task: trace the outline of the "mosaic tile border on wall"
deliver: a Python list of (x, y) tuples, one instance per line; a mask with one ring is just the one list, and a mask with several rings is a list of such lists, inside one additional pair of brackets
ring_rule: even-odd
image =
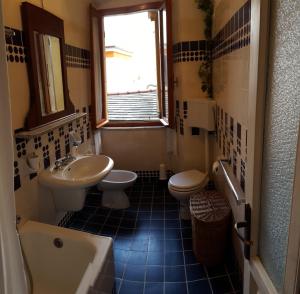
[[(20, 30), (9, 27), (4, 27), (11, 30), (14, 32), (14, 36), (6, 37), (6, 45), (7, 61), (9, 62), (24, 63), (28, 62), (28, 51), (24, 44), (24, 32)], [(91, 59), (89, 50), (77, 47), (65, 43), (66, 65), (67, 67), (84, 68), (90, 68)]]
[(230, 158), (231, 160), (230, 164), (232, 171), (239, 183), (242, 190), (245, 191), (246, 170), (247, 160), (247, 140), (248, 132), (247, 128), (234, 119), (234, 118), (222, 108), (217, 104), (217, 143), (220, 153), (226, 158)]
[(179, 42), (173, 45), (173, 59), (174, 63), (185, 62), (200, 62), (208, 60), (209, 57), (211, 53), (211, 47), (208, 41), (204, 40), (197, 40), (193, 41), (189, 41)]
[[(56, 128), (44, 134), (35, 137), (29, 140), (25, 139), (15, 138), (14, 155), (14, 189), (15, 191), (21, 188), (23, 182), (34, 179), (37, 175), (37, 173), (29, 173), (27, 167), (27, 155), (34, 153), (40, 158), (41, 170), (47, 168), (57, 160), (65, 156), (70, 153), (71, 149), (69, 137), (69, 132), (73, 130), (81, 135), (82, 144), (89, 140), (90, 136), (90, 124), (87, 117), (83, 117), (79, 119)], [(87, 109), (87, 107), (83, 107), (83, 109)]]
[(251, 18), (251, 0), (248, 0), (230, 19), (226, 24), (216, 35), (213, 39), (212, 58), (215, 59), (247, 46), (250, 45), (250, 36), (251, 24), (250, 26)]
[(212, 42), (205, 40), (196, 40), (179, 42), (173, 45), (173, 59), (174, 63), (189, 62), (199, 62), (206, 61), (210, 58), (215, 59), (219, 58), (234, 51), (250, 45), (251, 15), (251, 0), (248, 0), (230, 19), (226, 24), (213, 38)]
[(65, 44), (66, 60), (66, 65), (69, 67), (88, 68), (90, 68), (91, 65), (90, 64), (91, 60), (90, 55), (90, 51), (86, 49), (79, 48), (71, 45)]

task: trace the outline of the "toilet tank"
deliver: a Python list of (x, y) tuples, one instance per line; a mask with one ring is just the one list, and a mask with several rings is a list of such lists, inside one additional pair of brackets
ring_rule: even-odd
[(200, 99), (195, 99), (185, 100), (187, 103), (187, 117), (186, 122), (189, 127), (194, 127), (204, 129), (208, 131), (215, 131), (215, 123), (216, 105), (216, 101), (206, 98), (198, 98)]

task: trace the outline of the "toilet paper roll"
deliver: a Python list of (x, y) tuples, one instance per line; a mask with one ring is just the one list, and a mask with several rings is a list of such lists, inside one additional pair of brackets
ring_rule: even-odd
[(217, 174), (219, 167), (219, 162), (217, 161), (216, 160), (213, 164), (212, 168), (212, 172), (213, 174)]
[(160, 180), (165, 180), (167, 179), (167, 175), (166, 168), (165, 164), (160, 164), (159, 177)]

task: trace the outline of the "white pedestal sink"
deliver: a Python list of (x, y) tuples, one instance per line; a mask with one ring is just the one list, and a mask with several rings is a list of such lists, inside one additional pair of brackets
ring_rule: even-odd
[(57, 168), (53, 165), (48, 169), (42, 172), (39, 176), (39, 183), (45, 187), (51, 190), (55, 203), (56, 209), (59, 211), (77, 211), (83, 209), (86, 194), (85, 189), (99, 183), (101, 179), (105, 177), (111, 170), (114, 164), (112, 159), (103, 155), (88, 155), (86, 156), (79, 156), (64, 166)]

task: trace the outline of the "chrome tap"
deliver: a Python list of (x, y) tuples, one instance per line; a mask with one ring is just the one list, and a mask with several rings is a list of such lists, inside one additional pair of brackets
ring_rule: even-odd
[(55, 161), (55, 165), (54, 170), (58, 170), (61, 169), (61, 168), (63, 164), (62, 163), (62, 159), (57, 160)]

